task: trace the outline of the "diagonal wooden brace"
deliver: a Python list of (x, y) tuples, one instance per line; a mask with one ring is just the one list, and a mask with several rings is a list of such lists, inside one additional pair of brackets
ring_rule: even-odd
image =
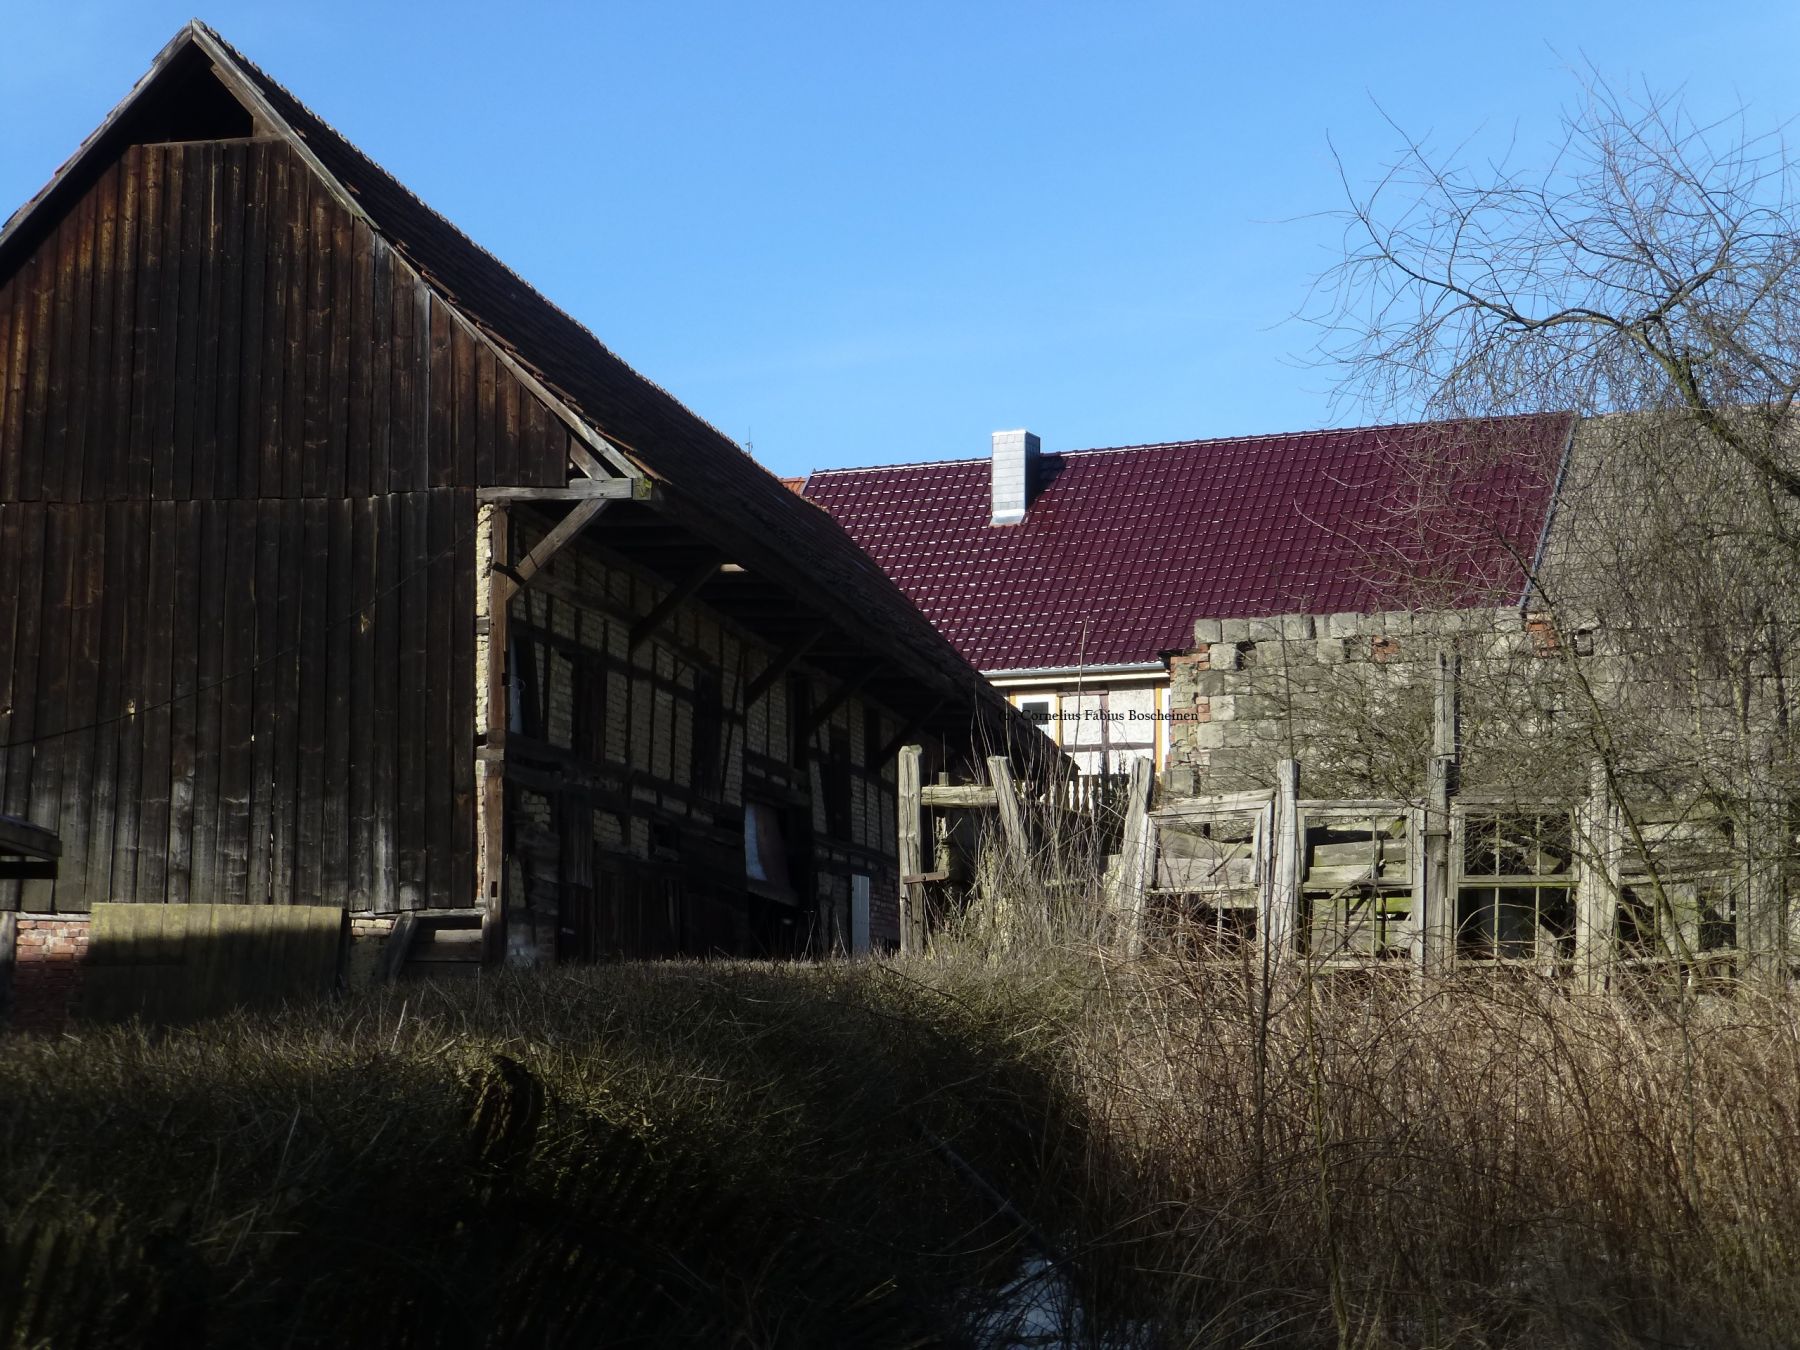
[(527, 586), (561, 549), (569, 543), (610, 504), (611, 498), (598, 498), (578, 502), (557, 526), (544, 536), (520, 562), (509, 569), (497, 564), (493, 567), (502, 582), (502, 603)]

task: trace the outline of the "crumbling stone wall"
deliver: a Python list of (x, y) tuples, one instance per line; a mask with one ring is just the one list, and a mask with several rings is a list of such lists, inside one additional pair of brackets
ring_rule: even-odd
[(1563, 663), (1553, 660), (1555, 632), (1544, 619), (1509, 608), (1456, 611), (1314, 614), (1196, 621), (1194, 649), (1171, 659), (1171, 754), (1165, 787), (1178, 796), (1269, 786), (1278, 760), (1293, 757), (1302, 762), (1307, 796), (1412, 798), (1421, 792), (1432, 740), (1432, 688), (1440, 650), (1459, 658), (1466, 785), (1500, 788), (1529, 761), (1533, 779), (1566, 774), (1573, 789), (1582, 781), (1583, 746), (1558, 742), (1558, 714), (1570, 698)]

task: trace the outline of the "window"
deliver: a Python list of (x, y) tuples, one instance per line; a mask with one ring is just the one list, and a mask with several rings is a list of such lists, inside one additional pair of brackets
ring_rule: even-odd
[(1042, 726), (1047, 726), (1051, 719), (1051, 703), (1047, 700), (1031, 700), (1021, 702), (1019, 706), (1021, 713), (1029, 720)]
[(597, 763), (605, 758), (606, 706), (606, 674), (600, 663), (588, 658), (581, 658), (573, 662), (571, 672), (572, 700), (570, 734), (570, 747), (576, 754)]
[(1572, 821), (1567, 811), (1465, 812), (1461, 818), (1461, 873), (1457, 897), (1457, 944), (1460, 957), (1477, 960), (1543, 962), (1572, 958), (1574, 946), (1575, 907), (1572, 889)]
[(540, 646), (535, 640), (514, 634), (511, 644), (509, 670), (509, 730), (530, 739), (544, 740), (546, 733), (546, 713), (543, 686), (540, 670)]
[(885, 743), (883, 735), (881, 714), (876, 708), (865, 705), (863, 711), (863, 743), (862, 762), (865, 767), (873, 771), (879, 771), (881, 766), (878, 760)]
[(844, 729), (833, 726), (829, 731), (826, 753), (820, 765), (820, 786), (823, 793), (827, 833), (837, 839), (850, 840), (853, 824), (852, 801), (852, 774), (849, 737)]
[(789, 749), (789, 763), (796, 768), (802, 768), (810, 761), (809, 748), (812, 730), (811, 725), (813, 706), (811, 682), (807, 677), (792, 675), (786, 681)]
[(1738, 941), (1738, 898), (1725, 876), (1715, 875), (1684, 879), (1664, 878), (1659, 901), (1657, 887), (1648, 876), (1629, 877), (1621, 887), (1616, 936), (1620, 955), (1630, 958), (1697, 958), (1734, 951)]
[(1390, 814), (1324, 817), (1308, 813), (1302, 891), (1306, 919), (1306, 950), (1319, 957), (1347, 955), (1395, 958), (1409, 954), (1412, 931), (1412, 894), (1409, 819), (1397, 801)]
[(768, 803), (750, 802), (745, 805), (744, 834), (746, 877), (753, 892), (792, 900), (792, 888), (787, 859), (787, 849), (780, 809)]
[(722, 779), (721, 751), (723, 714), (721, 681), (717, 672), (709, 670), (696, 671), (694, 679), (690, 785), (701, 796), (717, 796)]
[(850, 950), (852, 955), (859, 956), (867, 955), (871, 947), (870, 918), (870, 876), (857, 874), (851, 877), (850, 932)]

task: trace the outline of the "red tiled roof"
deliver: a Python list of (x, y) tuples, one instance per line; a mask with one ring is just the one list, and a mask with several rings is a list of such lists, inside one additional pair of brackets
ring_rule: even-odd
[(1563, 413), (1487, 421), (1423, 424), (1045, 454), (1039, 462), (1036, 493), (1022, 525), (990, 526), (989, 459), (814, 472), (805, 494), (828, 510), (974, 666), (987, 672), (1146, 663), (1191, 646), (1194, 619), (1381, 610), (1424, 602), (1463, 608), (1517, 602), (1551, 507), (1557, 471), (1573, 419)]

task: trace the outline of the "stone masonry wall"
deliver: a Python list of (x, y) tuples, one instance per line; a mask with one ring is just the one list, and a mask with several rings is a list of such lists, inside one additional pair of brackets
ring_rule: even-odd
[(1515, 608), (1430, 612), (1295, 614), (1256, 619), (1198, 620), (1193, 650), (1171, 657), (1171, 746), (1165, 790), (1180, 796), (1269, 786), (1278, 760), (1291, 756), (1302, 761), (1305, 795), (1417, 795), (1430, 749), (1432, 679), (1439, 650), (1450, 649), (1463, 659), (1465, 744), (1480, 741), (1483, 718), (1529, 740), (1552, 727), (1559, 694), (1552, 688), (1558, 663), (1531, 659), (1548, 653), (1545, 622), (1532, 623)]

